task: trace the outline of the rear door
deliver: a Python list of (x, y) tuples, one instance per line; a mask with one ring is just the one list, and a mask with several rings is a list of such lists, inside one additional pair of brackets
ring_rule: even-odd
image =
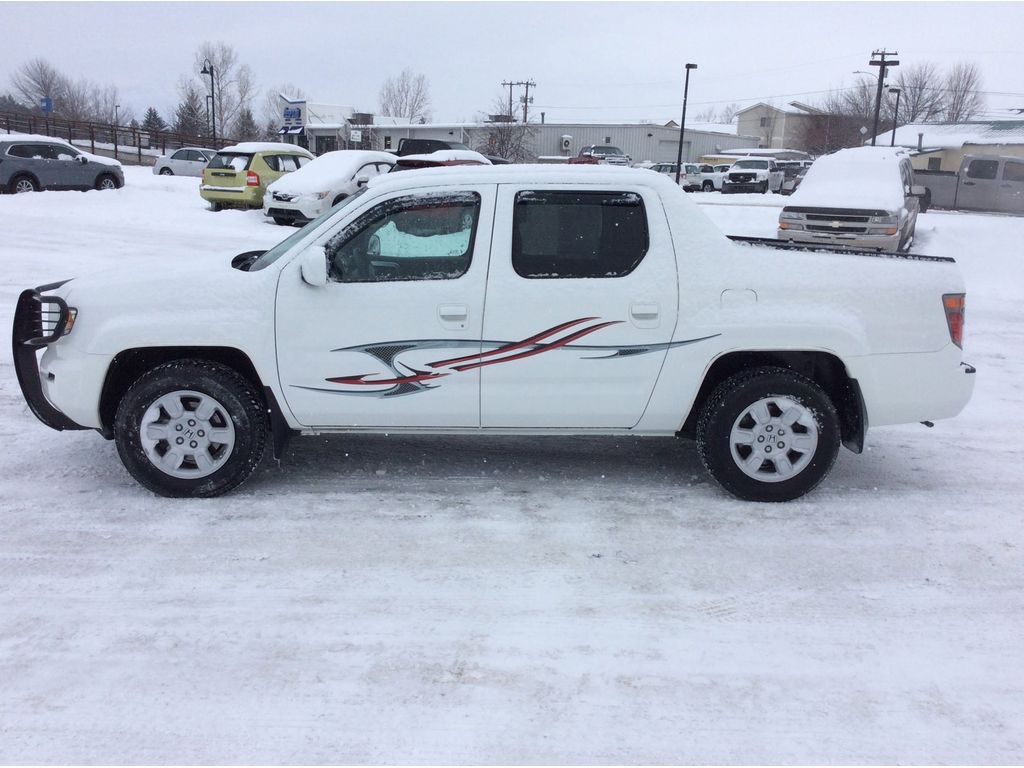
[(225, 153), (221, 152), (216, 155), (203, 172), (204, 183), (212, 187), (241, 193), (245, 191), (248, 170), (253, 160), (253, 154), (235, 153)]
[(481, 373), (481, 422), (483, 427), (593, 429), (630, 428), (642, 417), (663, 363), (677, 315), (678, 293), (674, 253), (665, 215), (658, 196), (642, 186), (504, 185), (499, 187), (483, 332), (483, 353), (478, 357), (448, 362)]
[(1003, 212), (1020, 214), (1024, 213), (1024, 159), (1019, 160), (1005, 159), (1000, 174), (1000, 181), (995, 210)]
[(301, 279), (301, 255), (282, 270), (278, 289), (276, 327), (280, 381), (287, 403), (301, 424), (313, 427), (478, 428), (480, 372), (450, 361), (467, 356), (479, 356), (484, 294), (496, 187), (492, 185), (449, 185), (394, 192), (365, 203), (367, 196), (352, 198), (337, 226), (307, 247), (329, 262), (328, 285), (313, 288)]

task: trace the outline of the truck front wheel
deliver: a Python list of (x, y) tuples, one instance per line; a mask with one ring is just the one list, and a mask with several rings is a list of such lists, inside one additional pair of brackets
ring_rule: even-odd
[(812, 380), (785, 368), (765, 367), (736, 374), (719, 385), (703, 406), (697, 428), (698, 449), (705, 467), (724, 489), (744, 500), (767, 502), (789, 501), (808, 493), (828, 474), (835, 460), (840, 442), (840, 427), (836, 409), (824, 391)]
[(129, 389), (119, 404), (114, 421), (114, 435), (119, 455), (126, 468), (140, 484), (159, 495), (173, 497), (208, 497), (222, 494), (241, 484), (261, 462), (267, 435), (267, 421), (265, 408), (255, 387), (228, 366), (202, 360), (177, 360), (156, 367), (139, 378)]

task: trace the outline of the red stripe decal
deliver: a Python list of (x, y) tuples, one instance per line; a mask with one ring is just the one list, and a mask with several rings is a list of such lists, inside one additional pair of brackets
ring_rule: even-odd
[(338, 377), (328, 378), (325, 380), (337, 384), (352, 385), (395, 385), (407, 383), (411, 383), (443, 377), (450, 374), (444, 373), (423, 373), (421, 374), (391, 379), (375, 380), (364, 380), (369, 374), (354, 376)]
[[(457, 371), (466, 371), (490, 365), (522, 359), (562, 347), (578, 339), (609, 326), (623, 322), (624, 321), (608, 321), (578, 331), (549, 344), (543, 345), (537, 348), (499, 359), (479, 362), (453, 367)], [(522, 341), (519, 346), (523, 345)]]
[(542, 339), (575, 325), (597, 319), (593, 317), (587, 317), (564, 323), (541, 332), (526, 339), (486, 352), (468, 355), (466, 356), (429, 363), (428, 367), (435, 368), (447, 366), (501, 354), (531, 345)]

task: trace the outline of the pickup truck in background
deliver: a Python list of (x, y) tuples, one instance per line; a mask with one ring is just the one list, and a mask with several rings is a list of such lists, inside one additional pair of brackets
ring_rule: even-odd
[(985, 155), (968, 155), (963, 158), (958, 172), (914, 170), (917, 181), (927, 189), (922, 210), (928, 206), (952, 210), (968, 210), (1020, 214), (1024, 214), (1024, 157)]
[(485, 435), (602, 435), (695, 438), (702, 462), (722, 487), (744, 500), (786, 501), (808, 493), (829, 473), (841, 444), (859, 454), (869, 427), (951, 418), (961, 411), (972, 394), (974, 369), (963, 362), (965, 289), (952, 258), (896, 257), (727, 238), (671, 180), (647, 171), (607, 167), (476, 165), (383, 174), (269, 250), (240, 253), (230, 263), (194, 256), (101, 275), (86, 275), (24, 291), (17, 301), (13, 326), (14, 362), (23, 394), (36, 417), (56, 430), (94, 429), (115, 442), (122, 462), (141, 485), (166, 496), (214, 496), (238, 486), (259, 464), (268, 440), (279, 457), (289, 435), (331, 432)]
[(700, 178), (700, 190), (706, 192), (717, 191), (721, 191), (725, 177), (732, 165), (733, 164), (721, 164), (712, 166), (706, 165), (701, 165)]
[(610, 145), (589, 145), (582, 147), (578, 155), (568, 160), (568, 164), (581, 164), (585, 165), (598, 164), (603, 164), (627, 167), (631, 162), (631, 157), (624, 153), (620, 148)]
[(745, 157), (737, 160), (730, 168), (723, 178), (722, 193), (745, 192), (767, 193), (781, 191), (784, 180), (784, 173), (778, 168), (774, 159), (759, 157)]

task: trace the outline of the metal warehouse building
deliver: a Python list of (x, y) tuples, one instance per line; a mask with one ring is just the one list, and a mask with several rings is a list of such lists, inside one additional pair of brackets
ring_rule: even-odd
[[(582, 147), (593, 144), (618, 146), (636, 162), (649, 161), (662, 162), (675, 161), (678, 149), (679, 132), (678, 125), (630, 124), (543, 123), (531, 125), (531, 145), (533, 158), (553, 159), (577, 155)], [(376, 149), (396, 149), (401, 138), (439, 139), (461, 142), (473, 148), (486, 146), (489, 133), (501, 124), (487, 123), (376, 125), (372, 124), (352, 125), (366, 144)], [(684, 138), (683, 158), (686, 162), (696, 160), (702, 156), (718, 154), (725, 150), (757, 145), (757, 136), (738, 136), (727, 132), (686, 128)]]

